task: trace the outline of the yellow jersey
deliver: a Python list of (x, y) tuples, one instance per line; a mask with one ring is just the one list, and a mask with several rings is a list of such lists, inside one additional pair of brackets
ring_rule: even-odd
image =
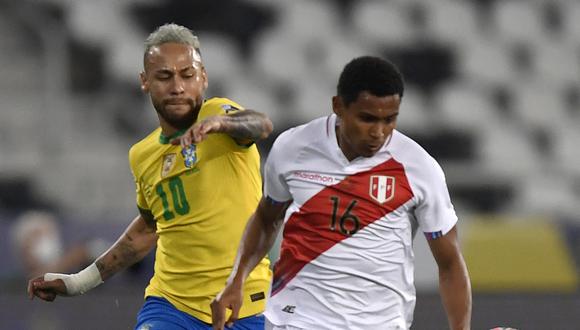
[[(227, 134), (209, 134), (206, 139), (185, 153), (180, 146), (169, 144), (171, 138), (163, 136), (159, 128), (131, 148), (129, 154), (130, 166), (136, 181), (137, 206), (146, 212), (151, 212), (156, 221), (158, 238), (153, 277), (145, 292), (145, 296), (164, 297), (177, 308), (207, 323), (211, 323), (210, 302), (224, 286), (232, 268), (239, 243), (247, 222), (261, 198), (262, 184), (260, 173), (260, 158), (256, 146), (240, 146)], [(239, 318), (263, 312), (271, 278), (269, 260), (264, 258), (249, 276), (244, 287), (244, 299)], [(213, 98), (204, 102), (198, 116), (198, 121), (212, 115), (222, 115), (242, 109), (239, 105), (225, 98)]]

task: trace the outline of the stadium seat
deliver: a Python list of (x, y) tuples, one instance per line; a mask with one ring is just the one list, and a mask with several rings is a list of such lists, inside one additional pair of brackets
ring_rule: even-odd
[(494, 130), (488, 134), (481, 136), (478, 146), (478, 153), (480, 161), (480, 165), (488, 172), (494, 175), (512, 180), (519, 178), (531, 179), (540, 172), (542, 161), (538, 151), (531, 140), (530, 133), (509, 121), (501, 121), (494, 126)]
[(533, 68), (537, 77), (541, 77), (541, 79), (549, 84), (559, 87), (562, 87), (568, 84), (580, 82), (580, 40), (576, 46), (572, 43), (564, 41), (551, 40), (535, 48), (533, 63)]
[[(8, 93), (0, 93), (0, 155), (0, 173), (9, 173), (23, 175), (27, 175), (35, 171), (41, 170), (43, 166), (43, 156), (45, 149), (50, 146), (46, 143), (47, 133), (51, 131), (50, 127), (45, 126), (46, 122), (50, 119), (49, 112), (39, 113), (43, 103), (43, 98), (34, 93), (31, 94), (20, 91), (20, 92), (11, 91)], [(27, 134), (34, 134), (27, 138)]]
[(411, 47), (393, 49), (389, 47), (385, 48), (383, 52), (387, 58), (391, 59), (396, 64), (403, 75), (407, 84), (416, 87), (429, 94), (435, 91), (439, 85), (451, 80), (456, 76), (455, 56), (453, 51), (444, 45), (424, 42)]
[(434, 98), (435, 105), (440, 114), (440, 120), (441, 124), (458, 129), (465, 129), (479, 135), (486, 134), (492, 134), (497, 123), (503, 120), (492, 102), (489, 91), (485, 85), (479, 85), (468, 80), (459, 80), (459, 79), (442, 86), (437, 92)]
[(245, 66), (242, 55), (232, 39), (222, 34), (207, 32), (200, 32), (198, 35), (202, 51), (202, 57), (208, 76), (211, 86), (211, 80), (215, 79), (221, 81), (231, 79), (239, 75)]
[(333, 1), (325, 0), (311, 1), (309, 0), (295, 0), (291, 1), (286, 1), (278, 3), (278, 11), (280, 15), (278, 21), (277, 27), (274, 28), (287, 31), (298, 38), (303, 38), (307, 39), (315, 35), (320, 36), (328, 36), (337, 33), (341, 33), (339, 22), (338, 8)]
[(438, 0), (440, 1), (424, 1), (422, 2), (427, 10), (426, 29), (428, 38), (452, 46), (464, 46), (467, 44), (478, 43), (482, 35), (478, 25), (479, 21), (478, 13), (474, 3), (469, 1)]
[(245, 75), (243, 76), (235, 76), (228, 80), (226, 87), (227, 89), (227, 97), (231, 98), (246, 108), (262, 112), (268, 115), (272, 121), (275, 127), (277, 127), (283, 124), (287, 111), (283, 104), (277, 101), (275, 97), (275, 91), (272, 86), (251, 75)]
[[(301, 0), (286, 2), (280, 6), (279, 11), (281, 15), (278, 24), (268, 31), (256, 38), (256, 46), (253, 52), (253, 66), (255, 70), (263, 72), (275, 80), (291, 83), (312, 77), (328, 74), (325, 69), (334, 47), (341, 47), (333, 41), (340, 37), (341, 33), (337, 20), (336, 14), (338, 10), (330, 1), (309, 1)], [(334, 46), (328, 45), (334, 42)], [(333, 58), (332, 63), (337, 62)], [(341, 51), (346, 48), (342, 46)]]
[(0, 79), (0, 92), (7, 92), (23, 90), (32, 88), (41, 90), (42, 86), (42, 81), (38, 77), (38, 73), (44, 72), (43, 62), (45, 53), (43, 47), (37, 41), (35, 33), (22, 28), (19, 22), (7, 12), (3, 10), (0, 13), (0, 40), (2, 43), (2, 52), (0, 52), (0, 66), (2, 69), (2, 75), (11, 79)]
[[(554, 218), (563, 217), (575, 219), (580, 218), (580, 211), (578, 208), (578, 202), (580, 195), (576, 192), (572, 181), (565, 175), (559, 174), (557, 169), (550, 166), (545, 168), (537, 175), (530, 179), (520, 180), (516, 187), (519, 192), (516, 197), (512, 205), (514, 212), (535, 216), (545, 216)], [(553, 159), (548, 162), (553, 164)]]
[(483, 83), (497, 84), (496, 83), (508, 84), (517, 79), (517, 74), (514, 65), (510, 47), (504, 47), (499, 43), (492, 39), (482, 39), (480, 43), (476, 44), (465, 44), (458, 49), (456, 53), (457, 57), (457, 74), (461, 77), (480, 81)]
[(295, 100), (293, 107), (290, 111), (295, 120), (296, 119), (301, 122), (305, 122), (319, 117), (326, 116), (332, 113), (332, 96), (336, 95), (336, 89), (334, 84), (329, 81), (323, 82), (325, 81), (310, 79), (295, 84), (294, 86), (296, 91)]
[[(68, 22), (72, 35), (75, 39), (94, 47), (99, 47), (104, 50), (106, 62), (106, 73), (117, 79), (126, 80), (135, 78), (136, 72), (140, 72), (142, 68), (142, 57), (143, 51), (142, 40), (147, 36), (133, 24), (127, 10), (129, 3), (125, 3), (111, 0), (105, 1), (92, 1), (82, 0), (68, 3)], [(107, 18), (107, 23), (103, 25), (103, 18)]]
[[(126, 156), (126, 150), (122, 151), (98, 140), (91, 142), (77, 140), (73, 149), (59, 154), (59, 158), (54, 159), (45, 165), (42, 172), (38, 172), (33, 176), (39, 193), (45, 196), (51, 196), (51, 200), (65, 207), (66, 211), (75, 214), (81, 214), (88, 219), (109, 212), (109, 214), (122, 214), (128, 210), (127, 205), (134, 204), (134, 183), (129, 170), (122, 170), (128, 168), (128, 162)], [(82, 201), (82, 203), (71, 203), (71, 201)]]
[(554, 164), (554, 167), (561, 170), (563, 175), (567, 175), (576, 182), (580, 184), (580, 149), (579, 145), (580, 139), (580, 119), (577, 115), (575, 118), (571, 118), (566, 124), (559, 127), (552, 132), (553, 144), (553, 158), (550, 163)]
[(439, 129), (440, 127), (436, 119), (437, 115), (436, 111), (427, 103), (424, 94), (419, 90), (411, 86), (407, 86), (404, 91), (404, 95), (401, 102), (399, 115), (397, 119), (397, 128), (404, 133), (413, 136), (413, 133), (418, 132), (427, 132)]
[(338, 80), (339, 75), (345, 64), (354, 58), (365, 55), (378, 55), (377, 51), (367, 44), (362, 42), (351, 34), (336, 34), (328, 37), (324, 43), (325, 60), (321, 64), (325, 71), (323, 79), (327, 81), (334, 82)]
[(492, 10), (492, 27), (495, 31), (495, 35), (506, 44), (515, 43), (522, 43), (536, 45), (545, 41), (549, 37), (547, 31), (544, 18), (540, 9), (539, 2), (534, 1), (504, 0), (502, 1), (495, 1)]
[(555, 131), (569, 120), (563, 97), (563, 93), (554, 86), (544, 81), (531, 81), (526, 83), (522, 82), (511, 87), (514, 92), (514, 105), (513, 109), (519, 121), (524, 125), (532, 129), (541, 129), (548, 132)]
[(559, 0), (555, 2), (560, 6), (563, 19), (563, 39), (567, 40), (569, 44), (576, 47), (576, 56), (580, 55), (579, 52), (578, 46), (580, 46), (580, 40), (579, 36), (580, 26), (580, 2), (573, 0)]
[(394, 48), (408, 46), (416, 40), (415, 30), (411, 23), (403, 1), (393, 1), (363, 0), (355, 3), (353, 10), (353, 27), (357, 37), (369, 43), (381, 46), (386, 46)]
[[(316, 70), (317, 68), (309, 63), (316, 60), (305, 57), (303, 46), (296, 40), (286, 32), (281, 30), (273, 30), (265, 33), (256, 39), (256, 45), (252, 59), (252, 69), (265, 75), (263, 79), (286, 82), (291, 82), (309, 76), (309, 69)], [(312, 47), (318, 47), (315, 43)]]

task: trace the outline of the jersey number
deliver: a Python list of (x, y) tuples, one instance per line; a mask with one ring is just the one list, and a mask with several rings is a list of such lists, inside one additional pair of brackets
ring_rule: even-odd
[[(169, 190), (170, 190), (173, 202), (173, 208), (176, 213), (180, 215), (184, 215), (188, 213), (190, 209), (185, 193), (181, 179), (178, 177), (174, 177), (169, 180)], [(174, 219), (175, 215), (170, 209), (169, 203), (166, 192), (163, 189), (162, 183), (156, 186), (156, 191), (160, 198), (161, 198), (164, 211), (163, 216), (165, 220), (169, 220)]]
[(357, 200), (352, 200), (349, 204), (344, 212), (337, 221), (338, 211), (338, 207), (340, 203), (340, 198), (337, 196), (331, 196), (330, 198), (333, 203), (333, 209), (330, 228), (333, 232), (337, 229), (336, 226), (338, 221), (339, 231), (345, 235), (352, 235), (358, 231), (360, 225), (360, 221), (358, 217), (351, 212), (354, 207), (357, 203)]

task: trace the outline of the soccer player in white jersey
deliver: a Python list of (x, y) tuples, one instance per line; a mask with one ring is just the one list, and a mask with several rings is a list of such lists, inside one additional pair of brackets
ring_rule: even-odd
[(283, 223), (284, 228), (280, 258), (274, 269), (274, 282), (265, 313), (271, 329), (410, 329), (415, 305), (413, 238), (417, 230), (424, 233), (439, 269), (440, 292), (451, 329), (469, 329), (471, 316), (471, 293), (469, 276), (458, 244), (456, 227), (457, 217), (450, 199), (442, 169), (434, 159), (414, 141), (395, 129), (404, 88), (402, 77), (394, 65), (382, 59), (368, 56), (354, 59), (346, 65), (339, 79), (336, 96), (332, 98), (333, 114), (291, 129), (281, 134), (274, 144), (266, 163), (264, 196), (248, 224), (239, 247), (235, 265), (225, 287), (212, 303), (213, 328), (220, 329), (236, 320), (241, 305), (244, 280), (271, 247)]

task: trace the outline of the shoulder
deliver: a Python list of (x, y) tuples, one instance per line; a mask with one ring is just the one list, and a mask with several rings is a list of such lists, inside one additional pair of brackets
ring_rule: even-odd
[(395, 130), (393, 133), (391, 144), (389, 148), (393, 157), (403, 165), (406, 171), (414, 176), (418, 176), (426, 179), (429, 177), (443, 177), (443, 172), (439, 164), (422, 146), (412, 139), (399, 131)]
[(159, 143), (159, 136), (161, 132), (160, 126), (144, 138), (132, 146), (129, 151), (129, 161), (132, 168), (135, 168), (137, 164), (141, 163), (150, 153), (151, 149), (156, 147)]
[(280, 170), (292, 164), (296, 164), (299, 158), (310, 150), (317, 144), (321, 143), (326, 140), (326, 133), (327, 117), (323, 117), (314, 120), (305, 124), (288, 129), (280, 134), (276, 139), (268, 155), (268, 164), (276, 167)]
[(219, 97), (215, 97), (205, 100), (200, 111), (200, 116), (204, 116), (203, 117), (212, 115), (227, 114), (234, 111), (237, 111), (245, 109), (241, 105), (227, 98)]
[(277, 137), (272, 148), (274, 150), (283, 150), (285, 154), (290, 150), (296, 151), (303, 147), (311, 144), (314, 142), (320, 141), (324, 136), (326, 134), (329, 116), (315, 119), (307, 123), (287, 129)]

